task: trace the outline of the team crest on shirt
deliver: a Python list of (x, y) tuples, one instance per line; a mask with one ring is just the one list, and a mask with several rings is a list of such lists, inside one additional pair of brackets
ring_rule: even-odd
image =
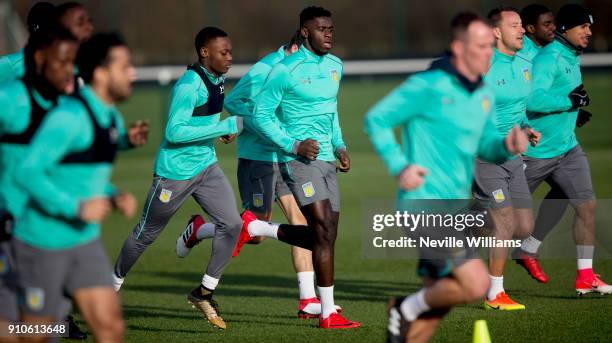
[(221, 84), (220, 87), (220, 94), (224, 94), (224, 84)]
[(525, 81), (530, 81), (530, 77), (529, 70), (528, 68), (524, 68), (523, 70), (523, 74), (525, 79)]
[(0, 257), (0, 275), (3, 275), (7, 273), (8, 271), (8, 265), (7, 256), (3, 255), (1, 256)]
[(253, 194), (253, 206), (259, 208), (261, 208), (263, 205), (263, 194), (259, 193), (261, 194)]
[(339, 80), (337, 70), (333, 69), (331, 71), (330, 69), (331, 76), (333, 81), (338, 82)]
[(42, 310), (44, 306), (45, 294), (44, 290), (40, 288), (30, 287), (26, 287), (26, 302), (28, 306), (31, 310), (38, 311)]
[(491, 106), (489, 98), (485, 96), (482, 101), (482, 108), (485, 113), (488, 113), (490, 109), (490, 105)]
[(166, 189), (162, 189), (162, 190), (159, 196), (159, 200), (163, 203), (167, 203), (171, 200), (172, 192), (172, 191)]
[(310, 182), (303, 184), (302, 187), (304, 194), (305, 197), (308, 198), (313, 197), (315, 194), (315, 190), (312, 182)]
[(501, 203), (505, 200), (505, 196), (502, 189), (498, 189), (492, 192), (492, 193), (496, 203)]

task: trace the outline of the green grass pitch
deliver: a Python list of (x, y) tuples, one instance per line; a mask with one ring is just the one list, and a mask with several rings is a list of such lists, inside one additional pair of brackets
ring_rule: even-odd
[[(352, 168), (349, 174), (339, 176), (342, 199), (341, 219), (336, 247), (336, 302), (344, 307), (346, 316), (363, 324), (360, 329), (343, 331), (325, 331), (317, 328), (317, 320), (297, 320), (297, 284), (291, 263), (289, 246), (270, 240), (258, 246), (247, 245), (227, 268), (215, 295), (228, 326), (226, 331), (214, 330), (186, 301), (186, 293), (199, 283), (210, 253), (210, 241), (198, 245), (188, 258), (178, 260), (174, 253), (175, 240), (190, 214), (200, 212), (194, 201), (188, 201), (174, 217), (156, 242), (148, 249), (128, 276), (120, 293), (127, 325), (127, 342), (188, 342), (205, 341), (258, 342), (283, 341), (302, 342), (323, 341), (381, 342), (385, 339), (386, 319), (386, 301), (389, 296), (411, 293), (419, 288), (419, 280), (415, 274), (415, 261), (363, 259), (361, 251), (362, 213), (363, 202), (369, 199), (393, 199), (395, 192), (395, 182), (387, 173), (363, 132), (363, 117), (368, 108), (400, 82), (400, 78), (382, 79), (356, 79), (344, 81), (339, 97), (339, 107), (343, 131), (352, 157)], [(481, 303), (458, 307), (443, 322), (433, 341), (471, 341), (473, 322), (478, 319), (487, 319), (493, 342), (538, 341), (604, 342), (612, 337), (612, 297), (592, 296), (576, 298), (573, 289), (576, 262), (572, 259), (543, 261), (543, 266), (552, 278), (548, 285), (537, 284), (513, 263), (507, 263), (506, 288), (513, 297), (527, 306), (527, 311), (507, 313), (484, 311)], [(133, 96), (121, 109), (128, 122), (138, 118), (150, 118), (152, 126), (150, 141), (145, 148), (120, 155), (112, 180), (121, 189), (131, 191), (138, 197), (141, 208), (152, 179), (152, 165), (163, 128), (161, 122), (169, 96), (169, 88), (137, 87)], [(590, 160), (596, 193), (600, 199), (612, 197), (612, 184), (609, 173), (612, 162), (612, 96), (612, 72), (590, 72), (585, 75), (585, 85), (591, 96), (593, 118), (587, 126), (578, 130), (579, 138)], [(103, 239), (113, 263), (125, 238), (138, 219), (127, 220), (113, 214), (103, 225)], [(236, 168), (235, 145), (218, 147), (218, 155), (223, 168), (236, 190)], [(595, 267), (608, 282), (612, 282), (612, 260), (595, 260)], [(601, 225), (597, 229), (603, 231), (612, 229)], [(282, 220), (277, 211), (274, 219)], [(539, 196), (546, 190), (542, 187)]]

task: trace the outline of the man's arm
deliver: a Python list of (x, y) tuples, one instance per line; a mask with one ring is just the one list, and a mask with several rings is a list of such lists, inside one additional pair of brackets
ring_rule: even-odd
[(253, 115), (252, 125), (260, 135), (271, 141), (286, 153), (295, 153), (294, 147), (298, 141), (290, 136), (280, 127), (279, 123), (275, 118), (275, 113), (286, 91), (290, 86), (290, 75), (287, 67), (281, 64), (277, 64), (273, 69), (264, 84), (260, 93), (257, 98)]
[(385, 163), (389, 171), (393, 176), (397, 176), (402, 170), (406, 168), (409, 164), (400, 144), (396, 140), (395, 134), (393, 128), (410, 120), (423, 111), (426, 107), (427, 97), (426, 90), (428, 86), (424, 80), (413, 76), (389, 94), (368, 111), (365, 118), (365, 130), (374, 146), (375, 150)]
[[(478, 150), (478, 157), (485, 161), (498, 164), (498, 163), (502, 163), (509, 159), (512, 155), (506, 148), (504, 137), (501, 135), (496, 127), (495, 120), (495, 113), (493, 112), (487, 117), (479, 143)], [(493, 104), (490, 108), (494, 108)]]
[(48, 113), (25, 155), (22, 163), (17, 169), (15, 175), (16, 182), (25, 190), (36, 205), (50, 215), (64, 217), (68, 219), (74, 219), (78, 217), (79, 199), (53, 183), (49, 177), (49, 170), (59, 163), (63, 157), (69, 153), (74, 144), (81, 135), (82, 123), (85, 118), (84, 113), (72, 113), (61, 108), (57, 108)]
[(174, 88), (169, 111), (169, 116), (165, 131), (165, 137), (168, 142), (176, 144), (195, 142), (211, 139), (225, 135), (238, 133), (239, 129), (236, 117), (230, 117), (215, 124), (203, 126), (202, 125), (194, 126), (189, 123), (197, 103), (198, 92), (201, 82), (198, 78), (187, 82), (179, 82)]
[(548, 54), (537, 55), (534, 60), (533, 69), (533, 76), (532, 91), (528, 99), (527, 106), (528, 111), (539, 113), (551, 113), (567, 111), (573, 106), (567, 94), (553, 94), (550, 90), (558, 70), (558, 60), (554, 55)]

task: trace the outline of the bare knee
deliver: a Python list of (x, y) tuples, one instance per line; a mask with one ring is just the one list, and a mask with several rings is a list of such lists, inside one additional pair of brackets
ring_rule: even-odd
[(92, 330), (97, 339), (101, 341), (114, 342), (120, 342), (124, 336), (125, 332), (125, 323), (120, 315), (117, 316), (109, 315), (102, 317), (98, 317), (94, 323), (91, 323)]
[(491, 211), (491, 215), (495, 224), (495, 236), (500, 239), (507, 239), (511, 238), (515, 228), (514, 211), (512, 207), (506, 207), (499, 209)]
[(463, 301), (467, 303), (475, 301), (483, 298), (488, 290), (490, 283), (487, 270), (482, 261), (478, 259), (472, 259), (457, 268), (454, 274), (461, 287), (463, 295)]

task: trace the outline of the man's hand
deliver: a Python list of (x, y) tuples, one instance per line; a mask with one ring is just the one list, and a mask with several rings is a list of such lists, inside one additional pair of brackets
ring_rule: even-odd
[(514, 126), (505, 138), (504, 143), (507, 151), (514, 155), (521, 154), (527, 150), (529, 139), (528, 134), (517, 126)]
[(581, 84), (573, 90), (572, 90), (568, 96), (572, 104), (572, 108), (576, 108), (588, 106), (590, 102), (590, 99), (586, 91), (584, 88), (583, 84)]
[(348, 152), (344, 149), (338, 149), (335, 154), (340, 163), (337, 167), (336, 170), (345, 173), (349, 171), (350, 169), (350, 158)]
[(300, 142), (297, 148), (297, 155), (301, 156), (309, 160), (316, 160), (317, 157), (319, 152), (319, 143), (316, 141), (312, 139), (309, 138), (305, 140), (301, 142)]
[(580, 127), (584, 126), (587, 122), (589, 122), (592, 116), (593, 115), (589, 112), (580, 108), (578, 114), (576, 123), (576, 127), (580, 128)]
[(149, 122), (146, 120), (137, 120), (131, 124), (127, 131), (128, 139), (130, 144), (136, 147), (142, 146), (142, 145), (146, 144), (148, 138), (149, 128)]
[(108, 214), (111, 210), (112, 206), (109, 198), (103, 197), (96, 197), (98, 198), (93, 198), (83, 201), (79, 204), (78, 218), (85, 222), (90, 223), (98, 223), (102, 221)]
[(406, 190), (411, 190), (416, 188), (422, 185), (425, 181), (425, 177), (428, 173), (426, 169), (420, 166), (416, 165), (409, 165), (399, 174), (398, 179), (399, 185), (401, 189)]
[(524, 130), (528, 137), (531, 146), (535, 147), (539, 142), (541, 138), (541, 133), (537, 131), (530, 127), (528, 127), (524, 129)]
[(112, 200), (115, 206), (121, 214), (128, 218), (133, 218), (136, 212), (137, 204), (136, 198), (130, 193), (121, 193), (113, 196)]
[(226, 135), (219, 137), (219, 140), (225, 144), (228, 144), (234, 141), (236, 137), (236, 134), (229, 134), (227, 135)]

